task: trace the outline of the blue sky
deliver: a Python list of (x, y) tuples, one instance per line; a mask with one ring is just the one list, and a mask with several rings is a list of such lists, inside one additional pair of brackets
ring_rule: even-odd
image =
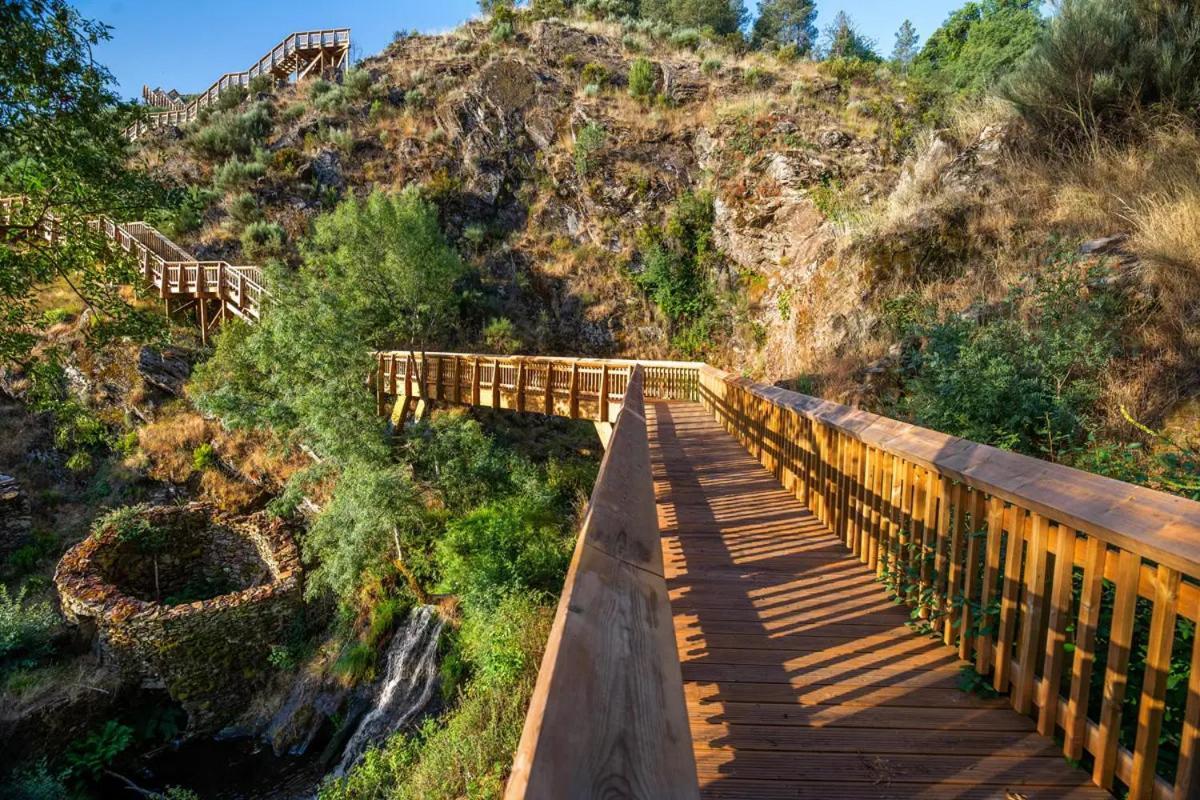
[[(207, 88), (222, 72), (245, 69), (289, 32), (327, 27), (351, 27), (356, 48), (362, 56), (378, 53), (398, 30), (417, 30), (428, 33), (450, 29), (478, 12), (476, 0), (244, 0), (79, 0), (74, 4), (86, 17), (98, 19), (113, 26), (113, 39), (100, 47), (97, 57), (113, 72), (125, 96), (138, 97), (142, 83), (193, 92)], [(894, 0), (817, 0), (822, 28), (839, 9), (849, 13), (867, 35), (877, 40), (881, 52), (890, 52), (897, 27), (906, 16), (911, 19), (924, 40), (962, 0), (920, 0), (914, 3), (899, 3)]]

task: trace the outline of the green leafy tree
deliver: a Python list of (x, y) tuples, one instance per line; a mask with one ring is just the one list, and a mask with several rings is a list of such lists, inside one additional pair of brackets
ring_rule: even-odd
[(905, 19), (895, 35), (895, 42), (891, 59), (894, 65), (903, 72), (907, 72), (917, 55), (919, 38), (914, 26), (910, 20)]
[(851, 18), (843, 11), (839, 11), (830, 26), (825, 29), (823, 36), (824, 42), (823, 51), (826, 59), (855, 59), (863, 61), (876, 62), (881, 60), (875, 50), (875, 42), (860, 32)]
[(760, 47), (770, 44), (782, 46), (793, 45), (799, 54), (810, 54), (816, 45), (818, 32), (815, 22), (817, 12), (814, 0), (764, 0), (759, 5), (759, 14), (754, 23), (752, 38), (755, 46)]
[(644, 18), (666, 22), (677, 27), (707, 29), (716, 34), (725, 35), (738, 33), (746, 22), (748, 14), (743, 0), (641, 0), (641, 14)]
[[(35, 295), (42, 286), (63, 279), (93, 312), (92, 333), (100, 337), (135, 333), (144, 335), (153, 329), (153, 319), (136, 312), (119, 294), (120, 284), (137, 283), (133, 262), (88, 223), (104, 214), (121, 220), (143, 218), (161, 197), (145, 174), (127, 167), (128, 146), (122, 129), (136, 118), (132, 106), (120, 103), (111, 88), (112, 75), (92, 58), (92, 48), (110, 36), (106, 25), (82, 18), (65, 0), (32, 0), (0, 3), (0, 28), (4, 33), (3, 53), (0, 57), (0, 194), (25, 197), (8, 219), (0, 218), (0, 360), (17, 361), (25, 359), (36, 337)], [(51, 219), (57, 219), (62, 240), (49, 242), (40, 234)]]
[(950, 92), (972, 95), (982, 93), (995, 85), (998, 80), (1008, 74), (1043, 34), (1045, 23), (1040, 13), (1041, 0), (983, 0), (968, 3), (956, 11), (931, 35), (913, 63), (913, 73)]

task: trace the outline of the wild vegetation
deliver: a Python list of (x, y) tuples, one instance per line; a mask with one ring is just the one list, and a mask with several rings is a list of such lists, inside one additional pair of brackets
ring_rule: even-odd
[[(1064, 0), (1050, 17), (1033, 0), (978, 0), (958, 8), (922, 43), (909, 22), (901, 26), (888, 59), (849, 17), (802, 0), (763, 1), (753, 22), (740, 0), (487, 2), (485, 18), (444, 37), (399, 34), (391, 47), (341, 77), (229, 92), (179, 139), (153, 136), (131, 151), (119, 131), (135, 112), (116, 100), (108, 74), (82, 54), (108, 32), (54, 0), (0, 8), (0, 21), (29, 52), (0, 64), (0, 189), (51, 211), (77, 232), (92, 215), (148, 219), (202, 256), (265, 265), (274, 301), (260, 325), (225, 324), (212, 349), (198, 348), (186, 400), (113, 413), (83, 400), (72, 385), (81, 352), (111, 344), (185, 342), (179, 328), (165, 333), (135, 296), (112, 287), (137, 283), (129, 263), (97, 236), (52, 249), (34, 238), (32, 210), (0, 230), (0, 359), (19, 373), (24, 408), (37, 415), (87, 511), (65, 524), (52, 488), (35, 502), (40, 534), (6, 559), (0, 591), (0, 679), (14, 696), (45, 684), (69, 657), (47, 577), (55, 558), (106, 506), (134, 506), (155, 480), (240, 511), (265, 505), (300, 528), (311, 626), (273, 650), (272, 663), (289, 675), (327, 646), (338, 681), (360, 683), (378, 676), (381, 649), (413, 605), (436, 600), (453, 620), (442, 643), (439, 712), (373, 749), (351, 774), (321, 787), (323, 799), (500, 796), (596, 459), (589, 433), (560, 424), (547, 442), (506, 417), (440, 413), (393, 436), (364, 385), (372, 349), (469, 349), (698, 358), (969, 438), (1200, 499), (1200, 447), (1175, 410), (1197, 392), (1200, 243), (1199, 22), (1188, 2)], [(115, 713), (75, 738), (62, 758), (26, 765), (7, 779), (28, 797), (94, 792), (99, 780), (171, 734)], [(163, 545), (129, 511), (129, 534), (153, 550)], [(1167, 738), (1176, 737), (1182, 699), (1173, 689)], [(88, 345), (61, 347), (72, 324)]]

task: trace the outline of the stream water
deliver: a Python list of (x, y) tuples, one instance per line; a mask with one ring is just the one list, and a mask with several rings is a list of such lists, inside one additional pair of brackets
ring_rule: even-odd
[[(262, 738), (192, 739), (175, 748), (166, 748), (143, 760), (133, 779), (144, 788), (162, 791), (173, 784), (194, 790), (203, 800), (310, 800), (326, 773), (340, 776), (353, 767), (366, 750), (417, 719), (430, 703), (438, 680), (437, 650), (444, 621), (433, 605), (413, 608), (404, 626), (395, 632), (384, 655), (383, 675), (349, 704), (360, 712), (348, 728), (333, 734), (328, 724), (322, 726), (319, 735), (310, 736), (293, 752), (278, 756)], [(103, 798), (133, 798), (138, 796), (120, 782), (106, 780), (100, 791)], [(346, 743), (338, 749), (339, 739)]]

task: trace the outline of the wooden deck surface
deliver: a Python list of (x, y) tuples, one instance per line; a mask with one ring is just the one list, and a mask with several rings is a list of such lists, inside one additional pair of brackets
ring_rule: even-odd
[(906, 627), (907, 610), (893, 604), (868, 570), (696, 403), (647, 404), (652, 464), (666, 571), (702, 795), (707, 798), (891, 798), (1040, 800), (1054, 798), (1111, 798), (1082, 771), (1069, 765), (1053, 742), (1036, 734), (1033, 721), (1012, 711), (1003, 699), (985, 700), (958, 689), (959, 663), (955, 651)]

